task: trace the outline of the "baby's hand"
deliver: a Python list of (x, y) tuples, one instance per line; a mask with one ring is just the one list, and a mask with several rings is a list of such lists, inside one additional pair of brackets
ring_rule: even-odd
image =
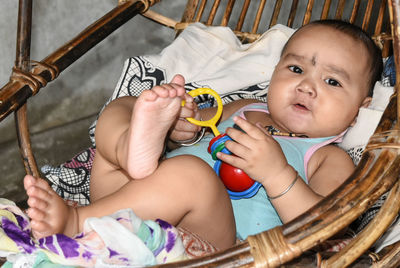
[(201, 129), (201, 127), (191, 123), (185, 119), (191, 117), (200, 120), (200, 114), (198, 110), (197, 104), (193, 101), (193, 97), (186, 93), (185, 96), (185, 105), (181, 109), (178, 120), (176, 122), (173, 126), (170, 132), (169, 138), (174, 141), (180, 141), (189, 140), (195, 137)]
[(255, 125), (239, 117), (235, 117), (233, 121), (245, 132), (232, 128), (230, 128), (225, 132), (234, 140), (225, 142), (225, 147), (234, 155), (228, 155), (220, 152), (216, 155), (219, 159), (233, 166), (240, 168), (245, 172), (253, 179), (264, 185), (269, 181), (277, 177), (283, 170), (289, 166), (280, 146), (268, 133), (262, 126)]

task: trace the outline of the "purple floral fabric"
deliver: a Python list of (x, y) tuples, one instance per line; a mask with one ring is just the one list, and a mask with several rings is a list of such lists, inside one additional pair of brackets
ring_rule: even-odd
[(71, 238), (60, 233), (37, 240), (31, 236), (31, 229), (28, 217), (11, 201), (0, 198), (0, 256), (7, 256), (11, 260), (22, 262), (24, 258), (31, 259), (35, 255), (41, 258), (45, 255), (49, 262), (65, 265), (84, 267), (103, 266), (115, 267), (126, 266), (138, 266), (152, 265), (179, 260), (187, 258), (183, 244), (177, 229), (168, 223), (160, 220), (154, 221), (144, 221), (139, 218), (129, 209), (119, 211), (109, 216), (98, 218), (90, 218), (85, 221), (83, 232)]

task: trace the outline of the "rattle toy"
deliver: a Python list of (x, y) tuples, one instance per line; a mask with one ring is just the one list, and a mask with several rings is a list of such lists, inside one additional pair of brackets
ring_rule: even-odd
[[(223, 105), (220, 97), (217, 92), (209, 88), (198, 88), (187, 93), (193, 97), (205, 94), (208, 94), (214, 97), (217, 102), (217, 112), (211, 120), (203, 121), (197, 120), (193, 118), (187, 118), (188, 121), (197, 125), (210, 128), (215, 136), (209, 143), (208, 150), (214, 160), (216, 160), (213, 169), (221, 179), (227, 189), (231, 199), (249, 198), (255, 195), (261, 186), (259, 182), (255, 181), (248, 176), (243, 170), (239, 169), (217, 159), (216, 154), (220, 151), (227, 154), (232, 154), (229, 150), (225, 148), (225, 142), (228, 140), (233, 140), (225, 133), (221, 135), (216, 126), (216, 125), (222, 114)], [(185, 102), (183, 100), (182, 105), (183, 106)]]

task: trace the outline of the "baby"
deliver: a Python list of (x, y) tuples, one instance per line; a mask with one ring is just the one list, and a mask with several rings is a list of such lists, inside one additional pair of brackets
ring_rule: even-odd
[[(176, 75), (171, 82), (143, 92), (139, 97), (125, 97), (117, 99), (108, 105), (99, 118), (95, 135), (97, 148), (91, 175), (91, 205), (75, 208), (66, 206), (63, 201), (43, 179), (25, 176), (24, 186), (28, 195), (28, 212), (35, 237), (39, 238), (61, 232), (70, 236), (80, 232), (87, 217), (101, 217), (125, 208), (131, 208), (142, 219), (162, 219), (176, 226), (190, 230), (222, 250), (234, 244), (237, 236), (242, 239), (291, 220), (303, 213), (333, 191), (353, 172), (354, 166), (349, 156), (337, 146), (331, 144), (341, 138), (349, 126), (354, 125), (359, 108), (369, 105), (372, 88), (381, 73), (382, 65), (380, 52), (371, 39), (359, 28), (340, 20), (315, 21), (297, 30), (286, 44), (271, 79), (266, 103), (257, 103), (253, 100), (241, 100), (225, 105), (219, 129), (221, 133), (226, 132), (233, 140), (224, 145), (234, 154), (230, 155), (219, 152), (217, 158), (241, 169), (263, 186), (253, 198), (230, 200), (225, 188), (211, 166), (214, 162), (206, 151), (211, 134), (203, 138), (197, 146), (182, 147), (169, 153), (165, 159), (160, 159), (166, 141), (172, 146), (171, 140), (182, 141), (195, 137), (200, 129), (183, 119), (189, 117), (206, 120), (214, 115), (216, 108), (198, 110), (193, 98), (185, 93), (183, 76)], [(290, 133), (290, 137), (278, 136), (273, 133)], [(181, 108), (181, 100), (186, 100), (185, 106)]]

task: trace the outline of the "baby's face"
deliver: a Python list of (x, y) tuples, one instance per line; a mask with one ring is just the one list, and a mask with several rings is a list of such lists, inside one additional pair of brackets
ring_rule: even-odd
[(272, 76), (268, 94), (268, 106), (273, 123), (281, 130), (306, 135), (310, 137), (325, 137), (339, 134), (353, 123), (360, 107), (368, 102), (366, 98), (369, 70), (366, 48), (359, 42), (339, 31), (326, 26), (312, 25), (301, 29), (288, 44)]

